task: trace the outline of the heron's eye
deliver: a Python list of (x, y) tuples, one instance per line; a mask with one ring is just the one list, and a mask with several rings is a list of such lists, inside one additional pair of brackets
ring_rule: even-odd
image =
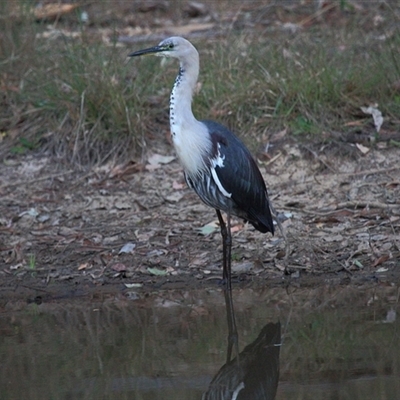
[(174, 48), (174, 44), (173, 43), (169, 43), (167, 46), (168, 49), (171, 50)]

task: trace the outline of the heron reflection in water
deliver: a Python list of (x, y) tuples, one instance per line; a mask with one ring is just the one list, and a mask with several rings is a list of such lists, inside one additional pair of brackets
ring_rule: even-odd
[[(203, 394), (202, 400), (271, 400), (275, 399), (279, 378), (279, 361), (281, 341), (281, 327), (280, 322), (267, 324), (263, 327), (258, 336), (253, 342), (245, 347), (243, 351), (239, 353), (237, 348), (238, 338), (232, 301), (231, 291), (225, 289), (225, 296), (227, 311), (229, 336), (228, 340), (227, 361), (212, 380), (206, 393)], [(231, 359), (233, 345), (235, 345), (236, 357)]]

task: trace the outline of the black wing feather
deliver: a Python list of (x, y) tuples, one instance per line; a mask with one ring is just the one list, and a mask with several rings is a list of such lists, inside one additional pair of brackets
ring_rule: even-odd
[(230, 131), (224, 126), (212, 121), (203, 121), (206, 125), (210, 133), (213, 145), (213, 156), (217, 158), (218, 152), (224, 158), (223, 167), (216, 166), (215, 170), (220, 181), (223, 187), (227, 192), (232, 194), (231, 198), (234, 203), (233, 212), (237, 215), (249, 221), (258, 230), (265, 233), (269, 231), (273, 234), (274, 230), (265, 182), (257, 165), (249, 151), (241, 141)]

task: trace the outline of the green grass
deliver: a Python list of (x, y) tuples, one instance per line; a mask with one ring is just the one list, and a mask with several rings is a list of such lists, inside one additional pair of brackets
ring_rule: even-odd
[(28, 265), (29, 269), (29, 270), (34, 271), (36, 268), (36, 258), (34, 254), (33, 254), (29, 255)]
[(48, 150), (78, 165), (84, 165), (91, 162), (100, 162), (112, 157), (130, 154), (139, 155), (144, 142), (146, 124), (139, 121), (146, 121), (144, 94), (141, 100), (136, 91), (132, 89), (132, 81), (141, 86), (153, 79), (144, 72), (136, 79), (132, 76), (134, 69), (126, 63), (127, 50), (114, 45), (106, 46), (83, 31), (79, 39), (60, 36), (56, 39), (43, 39), (38, 36), (45, 32), (45, 27), (33, 21), (27, 14), (18, 24), (11, 24), (2, 28), (5, 40), (2, 50), (0, 80), (5, 89), (3, 101), (6, 106), (0, 114), (0, 129), (4, 141), (10, 139), (9, 154), (19, 154), (34, 150)]
[[(0, 74), (2, 93), (0, 113), (0, 140), (5, 144), (0, 151), (2, 156), (38, 151), (49, 151), (63, 159), (81, 166), (114, 158), (140, 156), (144, 148), (152, 139), (162, 140), (168, 127), (168, 98), (177, 69), (175, 61), (161, 67), (159, 59), (149, 57), (127, 61), (128, 51), (148, 45), (142, 43), (124, 48), (115, 44), (105, 45), (96, 32), (96, 27), (89, 29), (75, 22), (74, 31), (80, 33), (76, 38), (62, 35), (54, 39), (42, 37), (48, 31), (47, 24), (39, 24), (32, 19), (26, 2), (21, 2), (23, 11), (18, 23), (7, 18), (10, 10), (7, 1), (0, 6), (1, 21)], [(318, 26), (291, 34), (277, 30), (269, 32), (232, 31), (225, 37), (214, 41), (194, 40), (201, 54), (201, 90), (194, 100), (194, 113), (200, 119), (212, 118), (226, 124), (255, 147), (273, 133), (286, 128), (288, 133), (300, 138), (328, 138), (330, 132), (352, 130), (345, 124), (358, 119), (373, 132), (372, 120), (360, 112), (361, 106), (377, 103), (386, 120), (384, 126), (394, 130), (399, 128), (400, 102), (400, 89), (394, 84), (400, 81), (400, 32), (394, 23), (388, 39), (382, 40), (378, 37), (386, 33), (385, 23), (381, 30), (365, 30), (354, 15), (348, 16), (348, 25), (339, 28)], [(56, 29), (67, 29), (69, 26), (55, 25)]]
[[(324, 131), (339, 130), (346, 130), (345, 123), (354, 120), (360, 112), (360, 107), (372, 103), (378, 103), (381, 110), (388, 119), (396, 119), (400, 112), (398, 97), (393, 86), (400, 77), (399, 61), (400, 55), (393, 50), (400, 45), (399, 31), (390, 43), (365, 43), (365, 39), (360, 37), (360, 32), (354, 32), (348, 39), (347, 48), (342, 51), (337, 51), (338, 44), (334, 33), (328, 32), (317, 43), (313, 38), (314, 33), (304, 33), (301, 38), (286, 45), (281, 37), (274, 41), (253, 43), (250, 38), (244, 55), (227, 43), (207, 61), (205, 75), (208, 83), (204, 85), (203, 98), (206, 108), (215, 108), (225, 110), (224, 118), (229, 125), (238, 126), (240, 130), (254, 134), (282, 129), (286, 126), (293, 135), (317, 135)], [(220, 57), (221, 63), (215, 69), (215, 58), (220, 51), (230, 53)], [(357, 52), (358, 47), (365, 47), (367, 52)], [(225, 76), (214, 78), (216, 70)]]

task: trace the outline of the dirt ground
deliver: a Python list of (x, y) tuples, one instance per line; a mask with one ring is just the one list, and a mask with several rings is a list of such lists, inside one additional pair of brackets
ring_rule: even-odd
[[(46, 298), (77, 296), (92, 293), (117, 293), (135, 297), (138, 293), (160, 289), (217, 285), (221, 277), (221, 240), (214, 211), (201, 203), (193, 192), (186, 187), (181, 170), (169, 145), (160, 145), (144, 165), (132, 163), (97, 168), (84, 175), (68, 169), (50, 159), (27, 156), (9, 162), (0, 169), (0, 252), (1, 298), (26, 298), (30, 301), (41, 301)], [(283, 143), (269, 164), (261, 168), (268, 184), (271, 199), (276, 209), (284, 219), (283, 225), (290, 245), (290, 253), (285, 260), (285, 244), (278, 229), (276, 236), (264, 235), (236, 219), (233, 224), (233, 270), (236, 284), (276, 285), (359, 284), (377, 283), (398, 284), (400, 276), (399, 228), (400, 210), (400, 190), (398, 150), (381, 143), (364, 154), (351, 144), (347, 144), (347, 157), (332, 155), (332, 149), (312, 148), (288, 141)]]
[[(133, 297), (150, 291), (172, 288), (217, 285), (221, 277), (222, 244), (215, 212), (204, 205), (185, 185), (182, 172), (169, 142), (165, 139), (149, 145), (145, 161), (101, 166), (84, 173), (74, 170), (50, 157), (27, 155), (9, 159), (0, 167), (0, 300), (20, 299), (39, 302), (48, 299), (108, 293)], [(289, 285), (350, 284), (359, 285), (380, 283), (390, 285), (400, 283), (400, 180), (399, 149), (385, 141), (360, 144), (349, 141), (336, 141), (329, 144), (297, 142), (282, 132), (276, 135), (269, 158), (261, 158), (260, 166), (268, 186), (271, 200), (282, 219), (289, 246), (289, 252), (278, 228), (275, 237), (261, 234), (237, 219), (233, 224), (233, 265), (234, 285), (284, 286)]]

